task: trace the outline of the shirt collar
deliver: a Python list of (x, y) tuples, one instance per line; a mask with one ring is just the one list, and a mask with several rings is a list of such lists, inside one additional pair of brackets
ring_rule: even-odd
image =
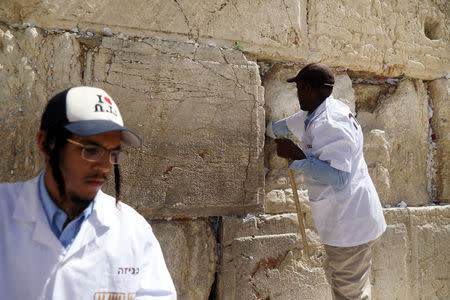
[(304, 120), (305, 128), (306, 128), (314, 115), (314, 113), (317, 109), (316, 107), (316, 110), (315, 110), (311, 113), (306, 116), (308, 117)]
[(307, 127), (311, 120), (321, 112), (325, 106), (328, 99), (330, 99), (332, 97), (331, 95), (323, 101), (312, 113), (308, 114), (307, 113), (307, 117), (304, 122), (305, 126), (305, 128)]

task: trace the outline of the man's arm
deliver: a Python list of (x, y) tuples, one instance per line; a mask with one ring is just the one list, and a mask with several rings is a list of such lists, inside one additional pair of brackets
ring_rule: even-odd
[(154, 235), (152, 231), (151, 232), (150, 241), (146, 241), (144, 248), (144, 263), (140, 272), (141, 272), (139, 288), (134, 299), (176, 300), (176, 291), (171, 277), (168, 271), (159, 243)]
[(316, 180), (324, 184), (330, 185), (336, 188), (341, 188), (345, 186), (348, 182), (350, 173), (331, 167), (329, 163), (318, 159), (311, 156), (307, 153), (305, 153), (307, 159), (299, 160), (294, 160), (291, 164), (289, 168), (295, 170), (301, 170)]
[(330, 185), (336, 188), (343, 188), (348, 182), (350, 173), (331, 167), (329, 163), (316, 158), (306, 153), (289, 139), (278, 139), (274, 141), (277, 143), (277, 152), (279, 156), (286, 158), (292, 161), (289, 168), (295, 170), (301, 170), (316, 180), (324, 184)]

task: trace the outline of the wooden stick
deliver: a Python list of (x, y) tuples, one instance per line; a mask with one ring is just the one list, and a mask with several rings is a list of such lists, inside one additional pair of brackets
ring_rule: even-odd
[[(309, 250), (303, 220), (303, 214), (301, 210), (297, 189), (294, 177), (293, 171), (288, 167), (288, 172), (289, 176), (295, 203), (296, 207), (297, 215), (301, 233), (302, 237), (303, 245), (306, 256), (308, 260), (310, 259)], [(289, 167), (289, 163), (288, 161), (288, 165)]]

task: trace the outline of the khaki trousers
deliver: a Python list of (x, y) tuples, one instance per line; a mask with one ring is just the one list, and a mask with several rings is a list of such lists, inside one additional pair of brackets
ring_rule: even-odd
[(333, 300), (371, 300), (371, 287), (369, 277), (372, 261), (372, 248), (378, 239), (365, 244), (352, 247), (337, 247), (325, 245), (325, 250), (328, 257), (325, 268), (327, 279), (332, 289)]

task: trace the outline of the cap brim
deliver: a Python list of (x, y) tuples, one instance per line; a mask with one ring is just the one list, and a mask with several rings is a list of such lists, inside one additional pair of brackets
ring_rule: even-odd
[(121, 140), (125, 143), (136, 147), (141, 146), (142, 142), (141, 138), (133, 131), (114, 122), (109, 120), (88, 120), (84, 121), (80, 121), (72, 122), (64, 126), (67, 130), (74, 134), (81, 136), (91, 136), (105, 133), (115, 131), (121, 131)]
[(290, 78), (286, 80), (286, 81), (290, 83), (295, 82), (297, 81), (297, 77), (296, 76), (291, 78)]

